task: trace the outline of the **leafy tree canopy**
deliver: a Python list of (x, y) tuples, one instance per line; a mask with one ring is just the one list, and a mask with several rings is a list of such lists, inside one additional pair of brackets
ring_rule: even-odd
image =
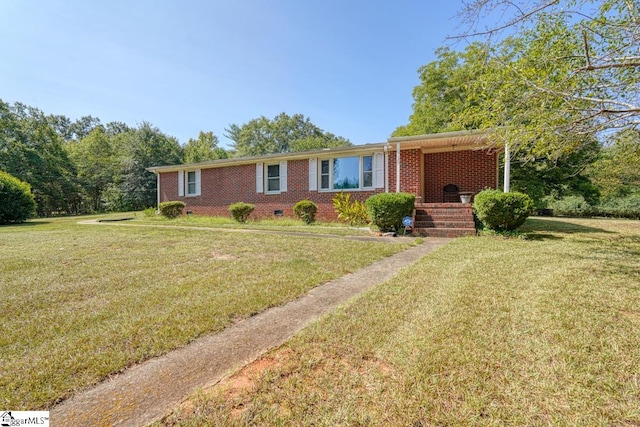
[[(483, 71), (469, 87), (479, 103), (465, 110), (458, 120), (461, 126), (470, 122), (496, 130), (494, 137), (500, 143), (510, 142), (529, 152), (557, 156), (571, 151), (592, 137), (612, 129), (637, 129), (640, 124), (640, 93), (637, 89), (640, 84), (638, 38), (640, 31), (640, 4), (634, 0), (473, 0), (466, 2), (461, 14), (462, 22), (469, 26), (459, 37), (466, 39), (477, 37), (484, 38), (487, 58)], [(489, 15), (495, 23), (493, 27), (479, 28), (477, 24)], [(494, 16), (503, 17), (495, 21)]]
[(290, 116), (285, 113), (282, 113), (272, 119), (262, 116), (252, 120), (240, 126), (233, 124), (226, 129), (226, 136), (233, 141), (233, 147), (237, 156), (256, 156), (274, 153), (284, 153), (310, 149), (352, 145), (348, 140), (324, 131), (315, 125), (307, 118), (301, 114)]
[(214, 135), (213, 132), (201, 132), (199, 134), (197, 139), (190, 138), (183, 150), (184, 153), (183, 158), (184, 163), (196, 163), (211, 160), (228, 158), (229, 156), (226, 150), (218, 146), (219, 141), (217, 136)]

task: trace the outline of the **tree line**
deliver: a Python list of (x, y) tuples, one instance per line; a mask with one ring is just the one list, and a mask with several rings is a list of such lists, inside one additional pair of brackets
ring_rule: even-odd
[(37, 204), (37, 216), (114, 211), (137, 210), (156, 205), (156, 176), (145, 169), (151, 166), (201, 162), (237, 156), (259, 155), (276, 152), (286, 152), (351, 144), (348, 140), (322, 130), (301, 114), (290, 116), (283, 113), (272, 119), (261, 117), (241, 125), (231, 124), (227, 130), (227, 136), (233, 141), (231, 150), (220, 147), (218, 137), (211, 132), (201, 131), (197, 138), (191, 138), (183, 145), (174, 137), (167, 135), (150, 123), (143, 122), (134, 127), (121, 122), (102, 123), (98, 117), (86, 116), (74, 121), (62, 115), (48, 115), (36, 108), (18, 102), (10, 104), (0, 99), (0, 169), (29, 184)]

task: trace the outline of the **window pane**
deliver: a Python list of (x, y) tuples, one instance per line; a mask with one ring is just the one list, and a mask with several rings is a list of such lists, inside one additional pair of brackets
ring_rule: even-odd
[(196, 192), (196, 186), (195, 182), (191, 183), (192, 182), (188, 183), (187, 194), (195, 194)]
[(330, 188), (329, 183), (330, 175), (330, 171), (329, 160), (322, 160), (321, 163), (321, 181), (320, 188), (323, 189), (328, 189)]
[(341, 158), (333, 159), (333, 189), (355, 189), (360, 187), (359, 182), (359, 157), (347, 157)]
[(322, 175), (321, 178), (321, 189), (328, 189), (329, 187), (329, 175)]
[(324, 174), (329, 174), (329, 160), (322, 160), (321, 163), (321, 173)]
[(280, 182), (279, 178), (269, 178), (268, 181), (268, 186), (267, 191), (279, 191), (280, 189)]
[(369, 187), (373, 187), (373, 173), (371, 172), (363, 172), (363, 187), (367, 188)]
[(368, 172), (373, 170), (373, 160), (372, 156), (363, 156), (363, 170), (364, 172)]
[(279, 165), (268, 165), (267, 169), (267, 173), (269, 178), (275, 178), (279, 177)]

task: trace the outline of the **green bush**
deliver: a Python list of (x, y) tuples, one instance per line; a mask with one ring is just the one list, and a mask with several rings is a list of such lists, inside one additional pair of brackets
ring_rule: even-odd
[(313, 223), (315, 220), (315, 216), (317, 212), (318, 208), (316, 204), (313, 201), (305, 199), (297, 202), (293, 208), (294, 213), (306, 223), (309, 224)]
[(36, 203), (29, 184), (5, 172), (0, 171), (0, 224), (15, 223), (23, 222), (36, 214)]
[(553, 210), (553, 215), (576, 217), (588, 217), (592, 216), (596, 213), (596, 209), (585, 200), (583, 196), (567, 196), (560, 199), (549, 199), (548, 204), (548, 208)]
[(357, 200), (352, 201), (349, 193), (339, 192), (333, 199), (333, 205), (339, 220), (352, 226), (361, 226), (369, 223), (369, 218), (365, 204)]
[(597, 207), (597, 215), (611, 217), (619, 218), (640, 219), (640, 193), (636, 193), (624, 197), (612, 199)]
[(144, 209), (143, 213), (145, 217), (150, 218), (152, 218), (156, 216), (157, 214), (157, 210), (151, 207)]
[(165, 217), (170, 219), (175, 218), (181, 215), (183, 208), (187, 205), (181, 201), (169, 201), (167, 202), (163, 202), (158, 205), (158, 209), (161, 215)]
[(504, 193), (499, 190), (485, 190), (475, 195), (473, 207), (475, 214), (485, 227), (497, 231), (511, 231), (516, 229), (524, 223), (527, 217), (531, 214), (534, 207), (534, 202), (529, 196), (523, 193), (515, 192)]
[(365, 201), (365, 205), (370, 218), (373, 225), (377, 226), (379, 230), (384, 232), (397, 231), (402, 228), (402, 218), (412, 214), (415, 203), (415, 195), (407, 193), (381, 193), (370, 197)]
[(229, 206), (229, 211), (232, 217), (237, 221), (241, 223), (246, 222), (248, 218), (255, 209), (255, 205), (247, 203), (242, 202), (238, 202)]

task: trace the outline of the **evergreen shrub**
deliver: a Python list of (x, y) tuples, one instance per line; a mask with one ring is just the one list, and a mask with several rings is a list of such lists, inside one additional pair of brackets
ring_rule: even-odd
[(182, 214), (182, 210), (187, 205), (181, 201), (169, 201), (167, 202), (163, 202), (158, 205), (158, 209), (161, 215), (167, 218), (171, 219), (176, 218)]
[(255, 205), (247, 203), (242, 202), (238, 202), (229, 206), (228, 210), (233, 218), (237, 221), (241, 223), (245, 223), (255, 208)]
[(379, 228), (383, 232), (391, 232), (400, 230), (402, 227), (402, 218), (409, 215), (412, 215), (415, 203), (415, 195), (407, 193), (380, 193), (370, 197), (364, 202), (372, 224)]
[(307, 224), (312, 224), (315, 220), (315, 216), (317, 212), (318, 208), (314, 202), (310, 200), (305, 199), (297, 202), (293, 208), (294, 213)]
[(15, 223), (23, 222), (36, 214), (36, 203), (29, 184), (5, 172), (0, 171), (0, 224)]
[(484, 190), (475, 196), (474, 201), (473, 208), (476, 215), (486, 228), (498, 231), (511, 231), (516, 229), (521, 226), (532, 212), (534, 208), (534, 202), (529, 196), (523, 193), (513, 192), (505, 193), (499, 190)]

